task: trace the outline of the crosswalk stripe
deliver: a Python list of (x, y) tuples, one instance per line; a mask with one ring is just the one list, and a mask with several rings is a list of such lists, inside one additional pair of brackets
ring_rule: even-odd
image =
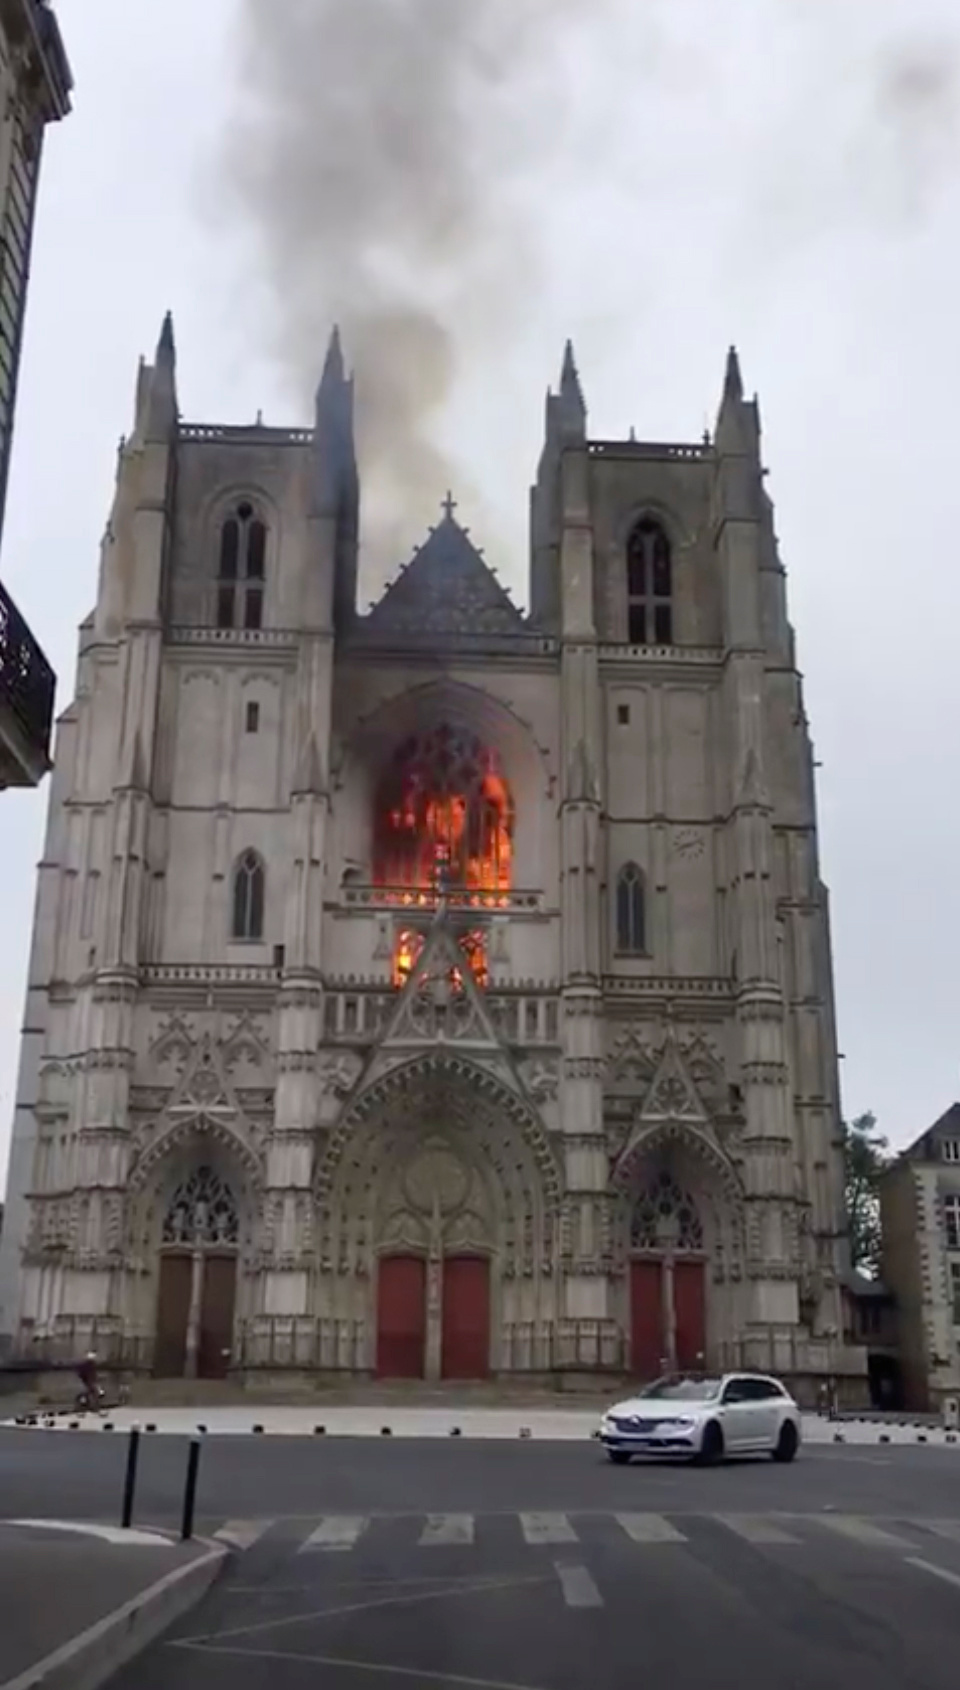
[(471, 1545), (474, 1541), (474, 1517), (468, 1514), (429, 1515), (419, 1540), (420, 1546)]
[(578, 1542), (577, 1534), (565, 1514), (541, 1513), (522, 1513), (520, 1519), (524, 1538), (528, 1544), (539, 1545)]
[(329, 1551), (347, 1551), (354, 1548), (367, 1523), (366, 1517), (355, 1517), (329, 1516), (323, 1518), (318, 1526), (300, 1546), (298, 1553), (316, 1550)]
[(604, 1606), (603, 1599), (587, 1568), (581, 1565), (569, 1565), (557, 1564), (556, 1568), (566, 1606), (572, 1608), (595, 1608)]
[(615, 1516), (620, 1526), (633, 1541), (646, 1544), (671, 1542), (678, 1543), (687, 1541), (684, 1535), (668, 1521), (659, 1515), (650, 1513), (620, 1513)]
[(743, 1515), (717, 1514), (715, 1518), (736, 1535), (751, 1543), (760, 1545), (797, 1544), (799, 1540), (773, 1521), (763, 1517)]
[(215, 1540), (221, 1542), (234, 1549), (245, 1551), (249, 1549), (276, 1523), (273, 1519), (265, 1520), (249, 1520), (227, 1521), (224, 1526), (214, 1533)]
[(878, 1548), (894, 1548), (899, 1549), (912, 1547), (907, 1540), (892, 1532), (882, 1529), (866, 1519), (854, 1516), (834, 1515), (820, 1515), (815, 1517), (817, 1522), (838, 1533), (866, 1546)]

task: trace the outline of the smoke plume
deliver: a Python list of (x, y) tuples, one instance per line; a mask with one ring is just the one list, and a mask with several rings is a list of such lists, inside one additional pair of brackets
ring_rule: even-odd
[[(958, 99), (957, 31), (944, 0), (654, 0), (239, 0), (240, 77), (225, 155), (235, 200), (271, 296), (278, 357), (294, 392), (315, 380), (331, 325), (338, 320), (356, 373), (367, 567), (377, 576), (397, 563), (449, 484), (472, 501), (464, 470), (438, 443), (450, 397), (482, 382), (512, 408), (534, 395), (514, 393), (511, 365), (534, 317), (566, 290), (562, 309), (596, 319), (596, 338), (618, 365), (645, 320), (668, 315), (678, 250), (710, 289), (712, 275), (736, 311), (744, 310), (744, 290), (784, 285), (777, 264), (799, 247), (897, 227), (924, 207), (954, 153)], [(570, 203), (578, 209), (558, 236), (557, 212)]]
[(315, 377), (331, 323), (339, 321), (358, 382), (358, 427), (364, 475), (365, 535), (384, 562), (396, 562), (397, 518), (409, 544), (411, 521), (423, 522), (452, 480), (462, 489), (463, 469), (450, 462), (433, 435), (438, 417), (457, 380), (462, 347), (488, 346), (496, 373), (524, 314), (536, 302), (538, 246), (513, 190), (548, 136), (529, 120), (529, 83), (552, 59), (552, 30), (579, 10), (576, 0), (241, 0), (241, 95), (227, 147), (228, 170), (259, 242), (261, 263), (276, 301), (277, 352), (295, 387)]

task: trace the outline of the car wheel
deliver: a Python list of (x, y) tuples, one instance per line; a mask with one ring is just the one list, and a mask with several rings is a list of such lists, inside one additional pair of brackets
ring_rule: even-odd
[(615, 1450), (611, 1449), (607, 1451), (609, 1460), (616, 1465), (625, 1465), (629, 1464), (631, 1457), (630, 1452), (621, 1450)]
[(707, 1424), (703, 1432), (700, 1451), (696, 1459), (699, 1465), (710, 1466), (717, 1464), (722, 1458), (724, 1453), (724, 1441), (722, 1429), (716, 1421)]
[(785, 1421), (781, 1428), (777, 1443), (772, 1453), (773, 1460), (782, 1463), (792, 1462), (797, 1453), (799, 1442), (796, 1426), (790, 1421)]

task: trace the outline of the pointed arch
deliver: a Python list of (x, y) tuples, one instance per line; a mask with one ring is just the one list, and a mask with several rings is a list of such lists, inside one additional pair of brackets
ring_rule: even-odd
[(481, 1109), (506, 1117), (518, 1127), (538, 1169), (547, 1208), (557, 1210), (562, 1200), (563, 1184), (561, 1165), (542, 1123), (524, 1101), (486, 1068), (458, 1054), (429, 1052), (387, 1070), (353, 1097), (334, 1131), (317, 1170), (315, 1189), (321, 1205), (328, 1197), (335, 1175), (360, 1124), (389, 1114), (422, 1122), (422, 1098), (424, 1085), (437, 1087), (451, 1117), (461, 1117), (469, 1126)]
[(673, 640), (673, 559), (670, 539), (664, 526), (654, 515), (646, 513), (631, 528), (626, 545), (626, 613), (628, 642), (637, 645), (671, 645)]
[(247, 849), (235, 863), (232, 879), (231, 935), (234, 940), (259, 941), (263, 939), (266, 884), (266, 872), (263, 860), (255, 850)]
[(642, 870), (637, 863), (630, 861), (619, 870), (616, 888), (616, 922), (617, 952), (622, 955), (642, 955), (646, 953), (646, 881)]
[(666, 1120), (648, 1125), (642, 1123), (635, 1129), (612, 1169), (611, 1184), (623, 1193), (634, 1190), (639, 1172), (652, 1156), (680, 1148), (712, 1174), (732, 1204), (739, 1208), (743, 1203), (744, 1191), (739, 1172), (709, 1126), (678, 1120)]

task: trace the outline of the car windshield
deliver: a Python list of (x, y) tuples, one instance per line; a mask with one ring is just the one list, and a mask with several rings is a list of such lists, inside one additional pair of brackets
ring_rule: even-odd
[(685, 1375), (676, 1375), (662, 1378), (640, 1391), (641, 1398), (668, 1401), (702, 1401), (720, 1394), (721, 1380), (717, 1378)]

